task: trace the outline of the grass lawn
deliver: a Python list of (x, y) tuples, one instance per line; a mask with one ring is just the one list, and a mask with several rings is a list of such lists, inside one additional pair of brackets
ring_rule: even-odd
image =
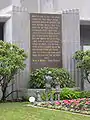
[(60, 111), (49, 110), (45, 109), (39, 108), (26, 107), (25, 104), (27, 103), (0, 103), (0, 120), (90, 120), (90, 117), (88, 116), (81, 115), (77, 114), (73, 114), (68, 112)]

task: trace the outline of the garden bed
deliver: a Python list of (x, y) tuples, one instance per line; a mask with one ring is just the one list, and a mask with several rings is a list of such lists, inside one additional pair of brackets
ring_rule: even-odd
[(35, 104), (36, 106), (43, 107), (51, 109), (62, 110), (69, 111), (77, 113), (85, 114), (90, 115), (90, 98), (82, 98), (80, 99), (66, 100), (65, 100), (58, 102), (59, 101), (51, 102), (43, 102)]

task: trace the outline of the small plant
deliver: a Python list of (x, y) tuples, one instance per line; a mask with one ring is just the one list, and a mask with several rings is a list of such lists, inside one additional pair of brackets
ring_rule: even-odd
[[(89, 97), (90, 93), (89, 91), (87, 95), (87, 93), (88, 92), (82, 92), (70, 89), (71, 88), (63, 88), (60, 93), (60, 100), (68, 100), (81, 98), (85, 98), (85, 96), (87, 96), (87, 99)], [(48, 97), (50, 101), (50, 97), (51, 93), (54, 101), (55, 99), (55, 90), (51, 91), (49, 94), (48, 92)], [(46, 99), (46, 96), (45, 91), (41, 96), (43, 101), (47, 100)], [(85, 95), (85, 94), (86, 94), (86, 95)]]
[(80, 98), (81, 92), (69, 89), (70, 88), (63, 88), (60, 94), (60, 97), (62, 100), (67, 99), (75, 99)]
[(81, 91), (80, 96), (80, 98), (90, 98), (90, 91)]
[(69, 72), (62, 68), (50, 68), (44, 67), (46, 68), (37, 69), (30, 74), (29, 88), (45, 88), (45, 82), (46, 84), (45, 77), (48, 73), (48, 72), (52, 73), (50, 75), (52, 78), (52, 84), (51, 82), (52, 87), (55, 87), (55, 83), (58, 82), (59, 83), (61, 88), (66, 87), (73, 87), (75, 85), (73, 80), (71, 78)]
[[(49, 101), (50, 99), (51, 93), (54, 101), (55, 99), (55, 90), (54, 90), (48, 93), (48, 97)], [(42, 100), (45, 101), (46, 101), (46, 93), (44, 91), (41, 96)]]

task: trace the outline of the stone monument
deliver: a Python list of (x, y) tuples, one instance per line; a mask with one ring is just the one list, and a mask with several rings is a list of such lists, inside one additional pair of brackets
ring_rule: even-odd
[(61, 15), (59, 14), (46, 14), (36, 13), (32, 13), (31, 15), (30, 13), (30, 17), (31, 25), (30, 23), (31, 32), (31, 36), (30, 34), (31, 38), (31, 69), (33, 70), (45, 67), (49, 67), (54, 68), (62, 67), (62, 45), (61, 28)]

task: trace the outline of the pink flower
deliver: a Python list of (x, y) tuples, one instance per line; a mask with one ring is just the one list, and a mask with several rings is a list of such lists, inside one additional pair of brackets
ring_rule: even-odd
[(90, 103), (90, 101), (87, 101), (85, 104), (89, 105)]
[(63, 100), (64, 103), (67, 103), (69, 101), (67, 100)]
[(75, 101), (75, 103), (74, 101), (75, 105), (78, 105), (80, 101)]
[(63, 100), (64, 103), (70, 105), (72, 103), (68, 100)]
[(82, 101), (80, 100), (85, 100), (85, 98), (81, 98), (78, 100)]
[(71, 104), (73, 102), (76, 102), (76, 100), (70, 100)]
[(60, 105), (61, 103), (57, 101), (55, 103), (56, 105)]
[(89, 101), (89, 98), (86, 98), (86, 101)]

